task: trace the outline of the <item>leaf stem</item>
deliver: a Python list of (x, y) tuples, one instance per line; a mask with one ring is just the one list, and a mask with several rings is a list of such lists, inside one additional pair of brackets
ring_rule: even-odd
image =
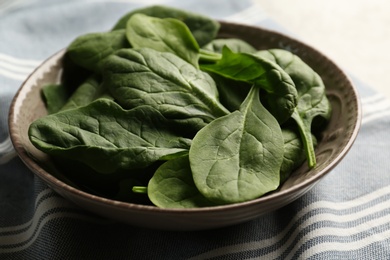
[(147, 193), (147, 187), (145, 186), (133, 186), (132, 190), (134, 193), (138, 193), (145, 194)]
[(304, 123), (297, 110), (295, 110), (291, 117), (295, 120), (298, 125), (299, 130), (303, 143), (309, 168), (314, 168), (316, 165), (316, 158), (315, 154), (313, 141), (310, 128), (308, 129)]
[(200, 49), (199, 52), (199, 61), (206, 62), (215, 62), (219, 61), (222, 57), (222, 55), (221, 54), (210, 51), (204, 49)]

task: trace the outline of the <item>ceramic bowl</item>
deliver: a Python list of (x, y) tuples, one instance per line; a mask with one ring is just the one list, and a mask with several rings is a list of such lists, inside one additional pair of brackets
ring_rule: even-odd
[(41, 98), (40, 91), (43, 86), (48, 83), (57, 82), (61, 79), (63, 51), (57, 53), (46, 60), (25, 81), (16, 95), (11, 106), (9, 118), (9, 130), (15, 149), (22, 160), (35, 174), (60, 195), (74, 202), (83, 208), (105, 217), (133, 225), (166, 230), (194, 230), (209, 229), (231, 225), (252, 220), (263, 214), (277, 209), (297, 199), (308, 191), (340, 162), (351, 148), (357, 136), (361, 120), (361, 107), (356, 89), (346, 74), (332, 61), (316, 50), (297, 40), (276, 32), (257, 27), (222, 22), (220, 37), (234, 37), (243, 39), (259, 49), (280, 48), (286, 49), (296, 54), (315, 70), (322, 78), (326, 86), (327, 94), (333, 108), (333, 115), (316, 148), (317, 166), (313, 169), (308, 169), (305, 164), (294, 172), (291, 176), (278, 190), (260, 198), (243, 203), (221, 206), (192, 209), (163, 209), (155, 207), (128, 203), (112, 200), (90, 194), (73, 186), (71, 181), (54, 165), (49, 157), (38, 150), (30, 143), (27, 132), (30, 124), (34, 120), (47, 114), (45, 106)]

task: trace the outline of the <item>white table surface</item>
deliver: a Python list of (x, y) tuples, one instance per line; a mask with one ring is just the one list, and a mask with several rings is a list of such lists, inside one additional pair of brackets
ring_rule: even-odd
[(352, 1), (340, 0), (328, 0), (324, 1), (316, 0), (255, 0), (270, 16), (280, 24), (297, 35), (305, 42), (321, 51), (343, 68), (386, 96), (390, 98), (390, 0), (356, 0)]

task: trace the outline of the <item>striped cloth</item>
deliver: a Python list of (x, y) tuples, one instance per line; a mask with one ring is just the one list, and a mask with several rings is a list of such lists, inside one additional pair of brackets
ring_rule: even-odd
[(0, 259), (390, 259), (390, 149), (390, 136), (388, 132), (390, 125), (390, 102), (383, 96), (353, 77), (362, 98), (364, 115), (361, 131), (353, 147), (344, 160), (313, 189), (301, 198), (285, 207), (246, 223), (212, 231), (178, 232), (155, 231), (126, 225), (98, 217), (79, 208), (55, 193), (34, 176), (15, 155), (8, 137), (7, 116), (11, 99), (26, 76), (48, 56), (67, 45), (77, 36), (88, 32), (108, 30), (120, 16), (134, 8), (157, 3), (195, 11), (218, 19), (258, 25), (289, 33), (272, 21), (255, 1), (245, 0), (199, 0), (195, 1), (111, 0), (1, 0), (0, 5), (0, 227)]

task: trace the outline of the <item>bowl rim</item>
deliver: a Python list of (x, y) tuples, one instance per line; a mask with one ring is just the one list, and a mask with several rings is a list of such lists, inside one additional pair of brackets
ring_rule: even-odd
[(111, 207), (118, 207), (124, 210), (142, 210), (155, 213), (168, 214), (189, 214), (211, 212), (217, 212), (249, 206), (254, 206), (258, 204), (272, 203), (274, 199), (286, 197), (293, 194), (298, 191), (309, 187), (315, 184), (325, 175), (340, 163), (349, 151), (355, 141), (360, 130), (362, 118), (362, 107), (359, 94), (354, 84), (349, 76), (331, 59), (313, 47), (299, 40), (281, 32), (255, 25), (251, 25), (224, 21), (219, 21), (222, 26), (228, 26), (245, 27), (249, 29), (254, 29), (269, 33), (293, 42), (299, 43), (303, 47), (309, 49), (327, 60), (338, 70), (345, 76), (345, 80), (349, 83), (356, 102), (356, 120), (349, 138), (344, 147), (337, 156), (324, 167), (314, 175), (299, 183), (295, 184), (291, 187), (248, 201), (230, 204), (195, 208), (161, 208), (151, 205), (145, 205), (119, 201), (95, 195), (89, 193), (78, 189), (58, 179), (45, 170), (35, 161), (27, 153), (23, 146), (19, 136), (13, 130), (17, 128), (15, 124), (17, 120), (16, 105), (25, 89), (26, 84), (30, 81), (34, 74), (38, 71), (40, 67), (49, 62), (55, 58), (59, 58), (65, 51), (65, 49), (60, 50), (47, 58), (37, 67), (30, 74), (22, 83), (13, 98), (10, 106), (8, 122), (10, 137), (17, 155), (33, 173), (50, 185), (54, 185), (76, 196), (81, 196), (83, 200), (87, 200), (96, 204), (104, 204)]

